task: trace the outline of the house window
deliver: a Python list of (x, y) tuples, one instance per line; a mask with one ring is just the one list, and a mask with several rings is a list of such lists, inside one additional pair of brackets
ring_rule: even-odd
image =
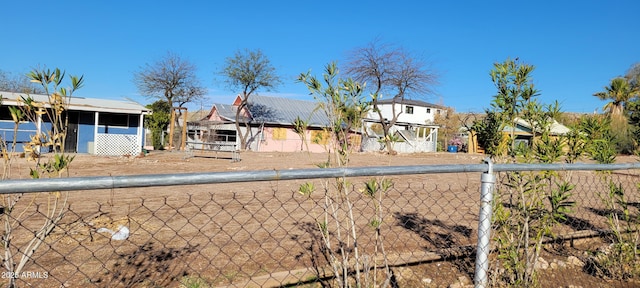
[(427, 114), (431, 114), (431, 109), (430, 108), (426, 108), (426, 110)]
[(109, 113), (104, 113), (99, 115), (99, 125), (104, 126), (112, 126), (125, 127), (129, 127), (129, 115), (127, 114)]
[[(13, 117), (9, 108), (9, 106), (0, 106), (0, 120), (6, 120), (14, 122), (13, 121)], [(25, 123), (29, 121), (30, 120), (23, 116), (20, 120), (20, 123)], [(23, 110), (24, 108), (25, 107), (11, 106), (19, 109), (17, 110)], [(43, 115), (42, 117), (43, 121), (47, 119), (47, 115)], [(2, 95), (0, 95), (1, 99)]]
[(406, 106), (405, 109), (405, 113), (409, 114), (413, 114), (413, 111), (414, 107), (412, 106)]
[(13, 118), (12, 117), (9, 109), (8, 106), (0, 106), (0, 120), (11, 120), (12, 122)]
[(311, 131), (311, 139), (312, 143), (323, 145), (325, 145), (327, 144), (330, 137), (330, 133), (329, 135), (328, 131), (318, 130), (315, 130)]
[(237, 136), (235, 135), (237, 135), (235, 130), (218, 130), (213, 133), (216, 133), (212, 135), (213, 141), (218, 142), (236, 142)]
[(287, 132), (286, 128), (282, 128), (278, 127), (277, 128), (273, 128), (273, 134), (272, 136), (273, 140), (287, 140)]

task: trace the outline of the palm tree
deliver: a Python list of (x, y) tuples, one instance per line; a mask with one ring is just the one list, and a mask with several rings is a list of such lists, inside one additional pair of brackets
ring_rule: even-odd
[(634, 91), (626, 78), (621, 77), (617, 77), (612, 80), (610, 85), (605, 87), (605, 91), (596, 93), (593, 95), (602, 100), (610, 100), (602, 109), (613, 118), (623, 117), (624, 113), (624, 107), (625, 103), (631, 99), (634, 95), (636, 91)]
[(604, 87), (605, 91), (593, 94), (600, 99), (610, 101), (602, 108), (609, 117), (611, 121), (611, 128), (615, 139), (617, 143), (617, 151), (623, 153), (630, 153), (636, 148), (636, 143), (631, 140), (630, 134), (632, 128), (628, 122), (625, 113), (625, 106), (638, 94), (638, 87), (631, 84), (627, 78), (621, 77), (617, 77), (612, 80), (610, 86)]

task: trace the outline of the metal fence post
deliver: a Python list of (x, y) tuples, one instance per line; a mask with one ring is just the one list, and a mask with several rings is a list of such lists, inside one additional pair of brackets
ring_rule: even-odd
[(481, 203), (479, 216), (478, 233), (478, 240), (475, 267), (475, 275), (474, 279), (475, 287), (488, 287), (488, 275), (489, 263), (488, 258), (490, 250), (491, 221), (492, 211), (493, 192), (496, 179), (495, 175), (493, 173), (493, 164), (490, 158), (488, 156), (485, 160), (489, 167), (487, 172), (481, 174)]

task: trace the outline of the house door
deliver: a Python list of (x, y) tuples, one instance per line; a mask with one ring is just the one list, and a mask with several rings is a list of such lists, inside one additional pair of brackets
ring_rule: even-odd
[(68, 124), (67, 131), (65, 139), (64, 152), (71, 153), (75, 153), (77, 152), (79, 119), (79, 112), (73, 111), (68, 111)]

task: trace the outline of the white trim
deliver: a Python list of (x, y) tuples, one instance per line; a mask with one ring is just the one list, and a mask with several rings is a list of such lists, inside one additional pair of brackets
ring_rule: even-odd
[[(5, 123), (13, 123), (11, 124), (16, 123), (13, 120), (0, 120), (0, 122)], [(21, 124), (25, 124), (32, 123), (28, 120), (22, 120), (18, 123)]]
[[(38, 130), (28, 129), (19, 129), (18, 132), (38, 132)], [(14, 129), (15, 128), (0, 128), (0, 131), (10, 132), (13, 133)], [(5, 140), (7, 140), (6, 138)]]
[[(42, 113), (37, 113), (36, 126), (37, 133), (39, 136), (42, 132)], [(37, 151), (40, 155), (41, 151), (41, 146), (37, 146)], [(41, 112), (41, 108), (38, 108), (39, 112)], [(52, 125), (54, 125), (53, 122)], [(64, 146), (63, 149), (64, 151)]]
[[(151, 110), (139, 104), (128, 101), (111, 100), (106, 99), (75, 97), (67, 98), (68, 104), (67, 110), (97, 112), (106, 112), (130, 114), (150, 114)], [(18, 102), (18, 98), (29, 96), (38, 102), (42, 102), (46, 108), (50, 108), (49, 99), (49, 95), (31, 94), (17, 93), (0, 91), (2, 95), (3, 105), (19, 106), (24, 104)]]
[(96, 111), (94, 113), (94, 131), (93, 144), (94, 142), (93, 152), (95, 155), (96, 151), (97, 144), (98, 138), (98, 123), (99, 113), (100, 112)]
[(144, 145), (143, 129), (143, 125), (144, 115), (142, 114), (140, 114), (139, 123), (138, 122), (137, 132), (137, 136), (140, 142), (139, 144), (140, 150), (139, 152), (142, 152), (142, 148)]

